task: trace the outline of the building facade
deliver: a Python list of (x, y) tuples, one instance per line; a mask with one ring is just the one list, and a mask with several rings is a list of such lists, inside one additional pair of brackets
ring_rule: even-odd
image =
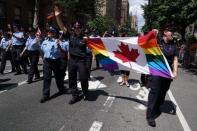
[(121, 0), (121, 12), (120, 25), (124, 25), (127, 21), (129, 16), (129, 4), (128, 0)]
[(137, 22), (138, 24), (137, 19), (137, 15), (132, 15), (131, 18), (131, 28), (136, 30), (137, 32), (138, 28)]
[(33, 17), (35, 5), (34, 0), (0, 0), (0, 28), (5, 29), (8, 23), (10, 24), (17, 23), (15, 24), (20, 24), (26, 26), (31, 26), (33, 22)]
[(105, 0), (103, 1), (104, 3), (102, 8), (102, 12), (101, 12), (103, 16), (107, 16), (110, 17), (115, 20), (118, 25), (124, 25), (128, 19), (129, 15), (129, 4), (128, 0)]

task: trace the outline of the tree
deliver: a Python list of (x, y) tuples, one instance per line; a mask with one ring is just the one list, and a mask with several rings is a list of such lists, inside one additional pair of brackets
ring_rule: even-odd
[(156, 28), (161, 29), (166, 27), (167, 26), (173, 26), (176, 31), (180, 32), (180, 35), (181, 33), (183, 40), (185, 37), (185, 30), (188, 25), (193, 23), (196, 21), (197, 11), (197, 1), (195, 0), (172, 0), (174, 1), (168, 0), (152, 0), (151, 4), (147, 4), (141, 7), (144, 9), (144, 17), (146, 21), (146, 25), (143, 28), (144, 32), (145, 30), (149, 30), (152, 28)]
[(112, 18), (105, 16), (98, 15), (93, 19), (88, 21), (87, 24), (89, 27), (93, 29), (94, 28), (95, 30), (96, 28), (98, 32), (101, 36), (106, 30), (110, 31), (108, 30), (114, 30), (112, 29), (116, 28), (116, 24), (113, 20)]
[(55, 0), (55, 3), (61, 5), (64, 10), (66, 14), (68, 14), (73, 17), (75, 18), (84, 19), (92, 19), (90, 18), (95, 17), (95, 5), (94, 7), (95, 0), (85, 0), (87, 1), (79, 0)]
[(131, 27), (131, 17), (128, 17), (128, 19), (124, 25), (122, 25), (119, 29), (119, 33), (125, 33), (130, 36), (134, 36), (138, 35), (138, 33), (136, 29), (132, 28)]

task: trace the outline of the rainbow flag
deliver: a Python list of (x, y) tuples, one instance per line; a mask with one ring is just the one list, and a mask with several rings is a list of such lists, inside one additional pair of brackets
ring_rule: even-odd
[(86, 42), (89, 48), (93, 51), (94, 55), (98, 58), (100, 63), (106, 71), (107, 70), (133, 70), (139, 73), (155, 75), (156, 76), (161, 76), (167, 78), (172, 78), (172, 72), (170, 67), (165, 57), (159, 47), (157, 43), (157, 40), (155, 36), (155, 33), (151, 31), (147, 35), (139, 37), (118, 37), (96, 38), (92, 38), (86, 39)]

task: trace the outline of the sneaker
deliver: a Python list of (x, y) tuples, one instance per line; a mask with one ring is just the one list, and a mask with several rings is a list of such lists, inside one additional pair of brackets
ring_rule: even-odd
[(83, 97), (84, 101), (87, 101), (89, 97), (87, 96), (89, 95), (84, 95)]
[(40, 103), (43, 103), (49, 100), (49, 97), (43, 97), (40, 99)]
[(154, 119), (147, 119), (147, 124), (152, 127), (156, 127), (156, 123)]
[(18, 75), (23, 74), (21, 72), (17, 72), (13, 75)]
[(130, 87), (129, 83), (127, 82), (125, 83), (127, 87)]
[(32, 80), (27, 80), (27, 84), (31, 84), (32, 82)]
[(76, 97), (72, 97), (72, 98), (69, 102), (70, 105), (75, 103), (79, 101), (79, 96), (74, 96)]
[(122, 86), (126, 83), (123, 82), (118, 85)]
[(36, 80), (40, 79), (40, 76), (37, 76), (33, 79)]

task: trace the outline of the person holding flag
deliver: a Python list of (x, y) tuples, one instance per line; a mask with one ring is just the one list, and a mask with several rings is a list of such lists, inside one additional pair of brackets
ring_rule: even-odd
[[(86, 58), (87, 48), (83, 36), (84, 38), (84, 35), (82, 31), (83, 29), (82, 25), (80, 22), (76, 21), (73, 25), (73, 33), (69, 33), (71, 34), (69, 40), (69, 59), (68, 64), (69, 82), (69, 87), (71, 90), (73, 98), (69, 101), (69, 104), (73, 104), (80, 100), (80, 96), (77, 87), (77, 74), (79, 75), (79, 79), (81, 82), (82, 91), (84, 96), (84, 100), (88, 100), (88, 72)], [(58, 6), (56, 5), (55, 4), (54, 11), (57, 23), (60, 28), (65, 34), (69, 32), (67, 28), (64, 25), (60, 17), (61, 11), (60, 11)]]
[[(161, 114), (160, 107), (163, 103), (164, 103), (166, 94), (169, 88), (172, 81), (172, 79), (163, 77), (161, 76), (154, 75), (150, 75), (148, 79), (148, 82), (147, 87), (150, 88), (150, 93), (149, 91), (148, 99), (147, 112), (146, 117), (148, 125), (155, 127), (156, 125), (155, 119)], [(173, 78), (177, 78), (178, 60), (176, 46), (176, 45), (173, 41), (173, 33), (168, 29), (166, 29), (163, 31), (162, 38), (158, 40), (159, 45), (161, 50), (166, 58), (169, 65), (172, 70), (173, 76)], [(157, 34), (158, 34), (158, 30), (154, 29), (153, 31)]]

